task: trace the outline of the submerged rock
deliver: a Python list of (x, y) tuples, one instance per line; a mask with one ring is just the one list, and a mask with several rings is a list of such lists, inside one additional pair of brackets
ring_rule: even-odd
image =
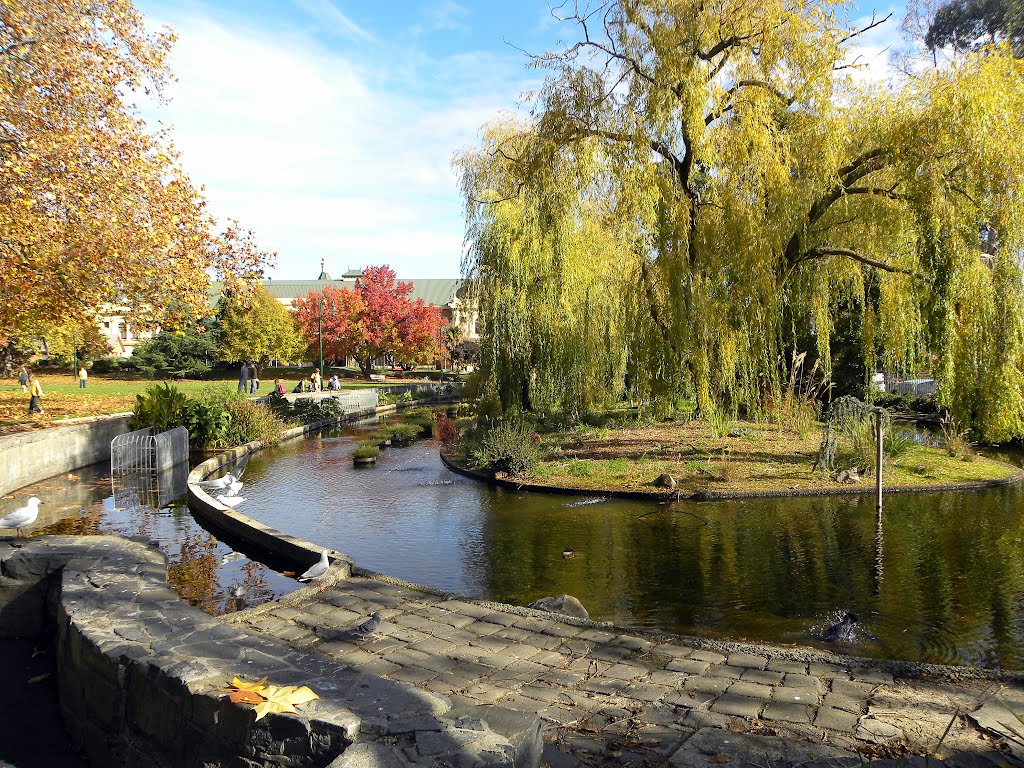
[(561, 595), (542, 598), (527, 605), (527, 607), (539, 610), (571, 616), (584, 619), (589, 619), (589, 613), (578, 599), (570, 595)]

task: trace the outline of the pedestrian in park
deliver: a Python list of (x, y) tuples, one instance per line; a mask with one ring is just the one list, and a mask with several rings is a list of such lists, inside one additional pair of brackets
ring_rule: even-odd
[(30, 415), (37, 413), (41, 415), (46, 412), (40, 406), (39, 402), (43, 394), (41, 383), (37, 376), (33, 373), (28, 376), (28, 383), (30, 398), (28, 413)]
[(18, 382), (22, 389), (23, 393), (27, 393), (28, 389), (29, 375), (27, 369), (23, 366), (21, 366), (19, 371)]
[(250, 393), (255, 395), (259, 390), (260, 382), (258, 376), (257, 365), (253, 361), (250, 366)]
[(318, 392), (322, 390), (322, 384), (320, 372), (320, 368), (315, 368), (314, 372), (310, 375), (310, 381), (312, 388), (312, 392)]
[(282, 396), (286, 394), (286, 387), (283, 381), (279, 378), (275, 380), (274, 384), (275, 386), (275, 393)]
[(246, 393), (248, 389), (249, 371), (249, 366), (247, 362), (243, 362), (240, 368), (239, 375), (238, 392)]
[(88, 374), (84, 363), (80, 368), (78, 372), (79, 384), (79, 388), (86, 388), (87, 384)]

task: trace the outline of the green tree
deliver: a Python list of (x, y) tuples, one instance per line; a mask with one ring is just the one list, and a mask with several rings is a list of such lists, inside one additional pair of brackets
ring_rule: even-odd
[[(465, 269), (476, 285), (484, 321), (483, 370), (506, 408), (561, 406), (574, 411), (621, 391), (671, 407), (678, 398), (695, 399), (702, 411), (743, 408), (755, 414), (779, 399), (796, 326), (811, 328), (821, 366), (831, 372), (830, 339), (838, 308), (856, 300), (862, 314), (861, 350), (867, 369), (915, 370), (936, 360), (941, 398), (957, 407), (954, 391), (985, 391), (964, 365), (969, 354), (993, 371), (999, 359), (1018, 360), (1016, 336), (1008, 333), (997, 346), (973, 347), (964, 313), (982, 323), (1013, 327), (1021, 315), (1021, 281), (996, 277), (1020, 272), (1012, 257), (1024, 235), (1024, 111), (1005, 107), (1024, 102), (1024, 66), (1004, 51), (960, 58), (949, 67), (892, 82), (886, 90), (863, 85), (849, 75), (850, 46), (864, 30), (848, 28), (831, 3), (725, 2), (621, 0), (569, 20), (581, 33), (577, 44), (534, 61), (550, 70), (530, 121), (490, 125), (480, 147), (457, 157), (467, 209), (469, 252)], [(1017, 407), (974, 422), (986, 439), (1024, 433)], [(988, 223), (998, 228), (1003, 245), (994, 256), (999, 268), (980, 267), (980, 229)], [(994, 300), (978, 304), (974, 282), (983, 281)]]
[(960, 51), (978, 50), (984, 46), (1004, 42), (1010, 44), (1016, 57), (1024, 57), (1024, 2), (1020, 0), (951, 0), (938, 8), (932, 17), (925, 36), (925, 43), (931, 51), (948, 46)]
[(166, 376), (177, 378), (201, 378), (209, 372), (216, 357), (217, 345), (217, 335), (215, 331), (207, 329), (206, 325), (200, 324), (194, 327), (185, 327), (179, 330), (163, 332), (153, 338), (142, 341), (136, 346), (130, 359), (133, 366), (151, 377)]
[(229, 294), (221, 300), (220, 313), (220, 337), (218, 351), (220, 359), (232, 361), (256, 360), (265, 363), (275, 360), (294, 361), (303, 355), (306, 345), (299, 332), (292, 313), (275, 299), (261, 286), (257, 286), (252, 292), (239, 299)]

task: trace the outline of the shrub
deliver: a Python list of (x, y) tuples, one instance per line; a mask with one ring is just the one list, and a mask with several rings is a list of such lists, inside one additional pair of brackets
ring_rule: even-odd
[(224, 447), (243, 444), (261, 439), (267, 445), (275, 444), (279, 440), (284, 425), (271, 409), (260, 403), (248, 400), (244, 395), (237, 394), (229, 399), (227, 405), (231, 416), (231, 420), (223, 438), (223, 444), (213, 444), (213, 447)]
[(190, 399), (184, 425), (189, 429), (190, 443), (193, 447), (202, 449), (210, 447), (227, 445), (232, 416), (228, 406), (226, 397), (218, 393), (206, 393), (198, 398)]
[(975, 457), (972, 443), (968, 439), (968, 430), (962, 428), (953, 417), (947, 414), (940, 422), (943, 433), (944, 448), (949, 456), (961, 458), (966, 461), (972, 461)]
[(904, 456), (916, 442), (912, 431), (904, 428), (898, 429), (890, 429), (885, 432), (883, 436), (883, 453), (885, 457), (891, 460), (896, 460)]
[(380, 389), (378, 396), (378, 401), (380, 405), (410, 402), (414, 399), (408, 390), (396, 393), (388, 389)]
[(502, 473), (513, 477), (531, 473), (541, 460), (541, 448), (534, 440), (533, 430), (523, 422), (505, 422), (492, 428), (485, 434), (478, 447), (474, 449), (470, 460), (474, 467), (494, 473)]
[(131, 357), (126, 358), (115, 356), (111, 356), (94, 360), (92, 367), (92, 373), (104, 374), (134, 371), (138, 369)]
[(458, 438), (458, 429), (454, 422), (446, 412), (442, 411), (438, 411), (435, 415), (435, 419), (434, 436), (440, 441), (444, 443), (450, 443), (454, 441)]
[(423, 434), (422, 427), (416, 424), (409, 424), (401, 423), (385, 428), (382, 432), (386, 439), (390, 439), (393, 445), (400, 446), (407, 446), (416, 442)]
[(150, 427), (159, 432), (185, 425), (188, 406), (188, 398), (178, 387), (166, 383), (148, 387), (145, 393), (136, 394), (136, 403), (133, 415), (129, 422), (129, 429), (134, 430)]
[(357, 460), (362, 459), (376, 459), (380, 454), (380, 448), (374, 441), (363, 441), (356, 446), (351, 453), (352, 458)]

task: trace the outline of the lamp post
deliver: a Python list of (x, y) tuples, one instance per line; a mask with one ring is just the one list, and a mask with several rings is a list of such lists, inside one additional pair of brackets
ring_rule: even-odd
[(324, 371), (323, 350), (322, 327), (322, 313), (324, 301), (323, 297), (321, 296), (318, 301), (318, 326), (319, 348), (319, 365), (320, 374), (322, 377)]

